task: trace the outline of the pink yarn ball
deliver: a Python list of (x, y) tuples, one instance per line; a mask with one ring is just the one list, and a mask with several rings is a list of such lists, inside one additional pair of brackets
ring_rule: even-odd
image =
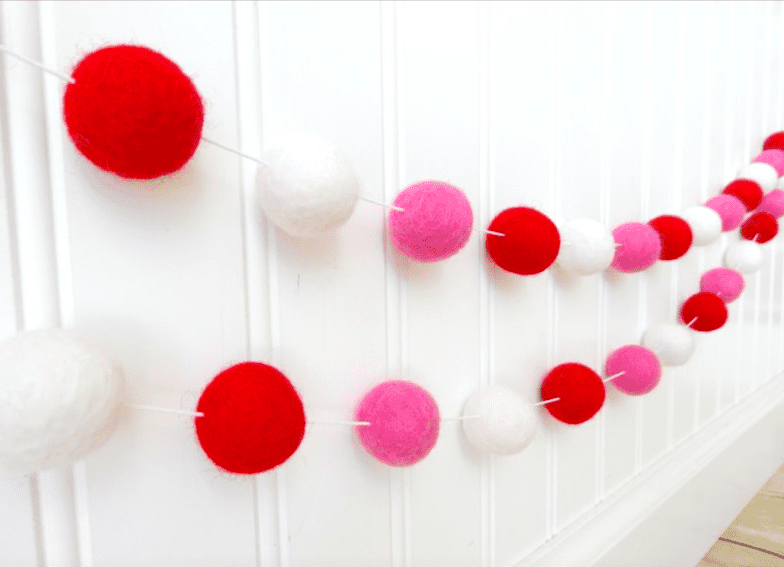
[(651, 391), (658, 385), (661, 375), (661, 364), (655, 353), (649, 349), (639, 345), (626, 345), (616, 350), (609, 355), (606, 361), (605, 372), (608, 377), (624, 372), (624, 374), (610, 381), (620, 391), (630, 395), (642, 395)]
[(412, 259), (424, 262), (432, 262), (448, 258), (463, 248), (470, 238), (473, 224), (473, 216), (470, 204), (462, 191), (454, 186), (438, 181), (424, 181), (412, 185), (400, 192), (393, 203), (404, 211), (392, 210), (389, 214), (389, 228), (392, 241), (401, 252)]
[(720, 194), (707, 201), (705, 205), (718, 213), (722, 220), (722, 231), (728, 231), (733, 230), (739, 226), (746, 213), (746, 209), (742, 201), (732, 195), (724, 194)]
[(618, 245), (611, 265), (618, 271), (629, 273), (642, 271), (653, 265), (660, 257), (662, 245), (660, 235), (651, 225), (635, 222), (629, 222), (615, 228), (612, 233), (614, 240)]
[(356, 421), (370, 422), (369, 426), (355, 426), (359, 440), (368, 453), (380, 461), (392, 466), (407, 466), (415, 464), (424, 458), (434, 446), (438, 437), (440, 426), (440, 416), (436, 402), (428, 392), (419, 386), (410, 382), (398, 380), (383, 382), (375, 387), (363, 397), (356, 412)]
[(767, 149), (760, 153), (753, 161), (756, 162), (765, 163), (772, 166), (776, 171), (778, 176), (781, 177), (784, 173), (784, 151), (777, 149)]
[(726, 303), (730, 303), (739, 297), (744, 288), (744, 280), (741, 274), (733, 269), (720, 267), (712, 269), (704, 273), (700, 281), (700, 291), (713, 293), (718, 296)]
[(766, 194), (757, 208), (756, 211), (769, 213), (778, 219), (784, 216), (784, 191), (781, 189), (774, 189)]

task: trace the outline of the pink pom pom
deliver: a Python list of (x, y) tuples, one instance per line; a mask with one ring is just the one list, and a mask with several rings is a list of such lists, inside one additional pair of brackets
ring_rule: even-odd
[(623, 373), (620, 377), (614, 378), (611, 382), (617, 389), (629, 395), (642, 395), (648, 393), (658, 385), (661, 375), (661, 364), (655, 353), (649, 349), (638, 345), (627, 345), (616, 350), (607, 357), (605, 370), (607, 377)]
[(436, 402), (428, 392), (419, 386), (409, 381), (383, 381), (363, 397), (356, 412), (356, 421), (370, 422), (370, 425), (357, 426), (356, 430), (361, 443), (370, 454), (381, 462), (394, 466), (407, 466), (415, 464), (424, 458), (434, 446), (438, 437), (440, 425), (440, 416)]
[(659, 233), (652, 227), (647, 224), (631, 222), (616, 227), (612, 232), (615, 242), (619, 245), (616, 249), (612, 265), (618, 271), (629, 273), (642, 271), (653, 265), (660, 257), (662, 245)]
[(741, 274), (735, 270), (728, 268), (714, 268), (704, 273), (700, 281), (700, 291), (712, 293), (716, 295), (726, 303), (730, 303), (739, 297), (744, 288), (744, 280)]
[(772, 166), (776, 171), (778, 176), (781, 177), (784, 173), (784, 151), (777, 149), (766, 149), (757, 156), (753, 161), (756, 162), (765, 163)]
[(410, 186), (399, 193), (394, 202), (395, 206), (404, 209), (403, 211), (392, 210), (389, 215), (389, 228), (392, 241), (401, 252), (412, 259), (424, 262), (432, 262), (448, 258), (458, 252), (468, 241), (471, 235), (473, 220), (471, 206), (461, 190), (444, 182), (436, 181), (423, 181)]
[(763, 212), (768, 213), (778, 219), (784, 216), (784, 191), (781, 189), (774, 189), (765, 195), (757, 209), (758, 212)]
[(746, 208), (742, 201), (732, 195), (726, 194), (720, 194), (707, 201), (705, 205), (718, 213), (722, 220), (722, 231), (728, 231), (733, 230), (739, 226), (746, 213)]

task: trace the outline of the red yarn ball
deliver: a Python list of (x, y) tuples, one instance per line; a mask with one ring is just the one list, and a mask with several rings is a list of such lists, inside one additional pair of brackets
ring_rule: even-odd
[(763, 189), (757, 182), (747, 179), (736, 179), (727, 185), (721, 192), (733, 196), (740, 200), (745, 206), (747, 211), (751, 211), (758, 207), (763, 197)]
[(195, 418), (196, 432), (200, 445), (210, 459), (220, 468), (229, 472), (241, 474), (255, 474), (274, 468), (288, 459), (298, 448), (304, 436), (305, 428), (305, 415), (302, 401), (293, 386), (283, 374), (272, 366), (255, 362), (244, 362), (231, 367), (218, 374), (206, 387), (199, 400), (197, 410), (205, 415)]
[(557, 227), (548, 217), (535, 209), (524, 207), (513, 207), (501, 211), (489, 225), (488, 230), (501, 233), (505, 236), (489, 234), (486, 237), (486, 249), (492, 260), (504, 270), (521, 275), (530, 275), (540, 273), (552, 265), (558, 254), (560, 247), (560, 237)]
[(767, 137), (763, 145), (763, 150), (775, 149), (784, 150), (784, 132), (776, 132)]
[(741, 234), (743, 238), (761, 243), (766, 243), (775, 237), (778, 232), (778, 220), (772, 215), (765, 212), (759, 212), (754, 214), (744, 222), (741, 228)]
[(690, 226), (685, 220), (679, 217), (670, 215), (662, 215), (651, 220), (648, 224), (654, 228), (659, 234), (662, 245), (660, 259), (665, 261), (674, 260), (683, 256), (691, 247), (693, 236)]
[(69, 135), (80, 152), (97, 166), (125, 178), (136, 179), (151, 179), (177, 171), (192, 157), (200, 141), (204, 116), (203, 102), (193, 83), (174, 62), (157, 52), (143, 46), (117, 45), (100, 49), (89, 54), (78, 63), (71, 74), (75, 81), (67, 86), (64, 97), (64, 117)]
[(566, 363), (553, 368), (544, 379), (541, 386), (541, 401), (557, 398), (561, 398), (557, 401), (549, 403), (544, 406), (554, 418), (568, 424), (579, 424), (591, 419), (601, 408), (605, 399), (605, 386), (600, 376), (589, 367), (576, 363)]
[(681, 310), (681, 320), (692, 329), (696, 331), (709, 332), (717, 329), (721, 327), (726, 323), (728, 316), (726, 305), (723, 300), (713, 293), (707, 292), (699, 292), (688, 298), (683, 304)]

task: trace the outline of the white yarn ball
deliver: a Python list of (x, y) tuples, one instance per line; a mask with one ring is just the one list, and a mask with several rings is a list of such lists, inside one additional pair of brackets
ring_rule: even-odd
[(644, 333), (642, 345), (655, 352), (662, 365), (669, 366), (677, 366), (685, 363), (691, 356), (695, 349), (694, 332), (684, 325), (674, 324), (662, 324), (650, 328)]
[(579, 274), (584, 275), (602, 272), (610, 266), (615, 253), (615, 242), (611, 233), (605, 226), (598, 222), (590, 219), (576, 219), (567, 223), (560, 229), (561, 235), (561, 246), (556, 261), (563, 269)]
[(747, 240), (742, 240), (729, 245), (725, 253), (724, 263), (725, 267), (733, 269), (745, 274), (752, 273), (760, 269), (764, 260), (763, 253), (760, 245), (755, 242)]
[(716, 211), (706, 206), (693, 206), (683, 211), (682, 216), (689, 225), (692, 231), (693, 239), (692, 244), (699, 246), (709, 244), (715, 240), (722, 233), (722, 219)]
[(521, 451), (531, 442), (537, 429), (538, 419), (534, 408), (513, 391), (501, 386), (494, 386), (470, 396), (465, 406), (463, 416), (479, 415), (480, 417), (463, 419), (463, 429), (468, 441), (480, 451), (507, 455)]
[(757, 182), (762, 188), (765, 193), (775, 188), (778, 180), (778, 175), (776, 169), (772, 166), (766, 163), (758, 162), (752, 162), (742, 168), (738, 176), (741, 179), (748, 179)]
[(293, 236), (312, 238), (334, 230), (346, 222), (354, 210), (359, 194), (359, 184), (350, 164), (334, 147), (312, 134), (299, 134), (290, 136), (277, 145), (264, 152), (263, 160), (267, 163), (258, 168), (258, 183), (260, 203), (267, 217), (283, 230)]
[(28, 472), (66, 465), (78, 460), (103, 444), (113, 432), (123, 392), (123, 378), (121, 368), (102, 350), (77, 338), (69, 332), (59, 329), (46, 329), (21, 334), (0, 345), (0, 467)]

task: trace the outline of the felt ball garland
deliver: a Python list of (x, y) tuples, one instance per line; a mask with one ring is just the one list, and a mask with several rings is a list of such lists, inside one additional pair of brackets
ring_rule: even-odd
[(566, 363), (555, 367), (546, 375), (541, 385), (540, 392), (542, 401), (555, 400), (545, 405), (548, 412), (556, 419), (568, 424), (579, 424), (589, 420), (601, 409), (605, 399), (605, 386), (599, 375), (587, 366), (577, 363)]
[(776, 170), (777, 176), (781, 177), (784, 173), (784, 150), (772, 148), (763, 150), (753, 161), (756, 162), (768, 164)]
[(725, 253), (724, 260), (725, 267), (733, 269), (741, 273), (746, 274), (753, 273), (760, 269), (764, 261), (763, 254), (760, 245), (755, 242), (747, 240), (742, 240), (729, 245)]
[(554, 223), (546, 216), (537, 210), (526, 207), (514, 207), (503, 210), (493, 219), (488, 228), (489, 231), (496, 232), (505, 235), (488, 234), (486, 238), (486, 248), (489, 256), (501, 269), (520, 275), (531, 275), (540, 273), (552, 265), (558, 255), (561, 243), (559, 231)]
[(730, 195), (740, 200), (744, 205), (747, 211), (752, 211), (758, 207), (763, 197), (763, 191), (759, 184), (754, 181), (746, 179), (736, 179), (727, 185), (722, 191), (723, 194)]
[(726, 232), (733, 230), (739, 226), (746, 212), (746, 207), (740, 199), (729, 194), (721, 194), (712, 198), (706, 202), (706, 206), (716, 211), (722, 221), (722, 231)]
[(766, 138), (763, 144), (763, 150), (775, 149), (784, 150), (784, 132), (775, 132)]
[(766, 212), (778, 219), (784, 216), (784, 191), (778, 188), (771, 191), (764, 196), (760, 204), (757, 208), (757, 212)]
[(700, 291), (712, 293), (716, 295), (726, 303), (730, 303), (739, 297), (744, 288), (744, 281), (742, 276), (738, 271), (728, 268), (720, 268), (712, 269), (703, 274), (700, 281)]
[(774, 167), (766, 163), (754, 162), (745, 166), (739, 173), (738, 178), (747, 179), (754, 181), (760, 185), (764, 191), (768, 192), (775, 188), (778, 179), (778, 175)]
[(610, 381), (617, 389), (626, 394), (636, 396), (646, 394), (653, 390), (659, 383), (661, 376), (661, 364), (656, 354), (648, 348), (638, 345), (626, 345), (612, 352), (606, 360), (605, 373), (610, 376), (617, 376)]
[(692, 330), (684, 325), (670, 324), (662, 324), (649, 328), (644, 334), (642, 341), (643, 346), (655, 352), (661, 364), (667, 366), (678, 366), (687, 362), (695, 350), (695, 343)]
[(765, 212), (757, 212), (749, 217), (743, 224), (741, 228), (741, 236), (745, 239), (760, 243), (765, 243), (773, 239), (778, 234), (778, 222), (774, 216)]
[(522, 451), (534, 438), (538, 424), (537, 416), (532, 406), (524, 401), (515, 391), (502, 386), (492, 386), (471, 396), (466, 403), (463, 413), (463, 430), (466, 438), (478, 451), (507, 455)]
[(559, 266), (567, 271), (581, 275), (586, 275), (601, 272), (609, 267), (615, 254), (615, 242), (611, 234), (603, 224), (590, 219), (575, 219), (565, 224), (560, 230), (562, 239), (560, 249), (556, 261)]
[(683, 213), (683, 217), (689, 225), (691, 229), (693, 237), (693, 245), (702, 246), (709, 244), (718, 238), (722, 231), (722, 219), (716, 211), (706, 206), (695, 206), (686, 209)]
[(682, 321), (688, 326), (696, 331), (707, 332), (713, 331), (720, 328), (726, 323), (728, 315), (727, 309), (723, 300), (713, 293), (707, 292), (700, 292), (691, 296), (683, 303), (680, 316)]
[(636, 222), (629, 222), (616, 227), (612, 233), (617, 246), (611, 266), (620, 272), (631, 273), (643, 271), (653, 265), (660, 257), (662, 253), (662, 241), (656, 229), (650, 225)]
[(686, 221), (679, 217), (671, 215), (662, 215), (651, 220), (648, 224), (654, 228), (658, 233), (661, 240), (661, 249), (660, 260), (668, 261), (677, 259), (683, 256), (690, 248), (692, 243), (693, 237), (691, 229), (689, 225)]

